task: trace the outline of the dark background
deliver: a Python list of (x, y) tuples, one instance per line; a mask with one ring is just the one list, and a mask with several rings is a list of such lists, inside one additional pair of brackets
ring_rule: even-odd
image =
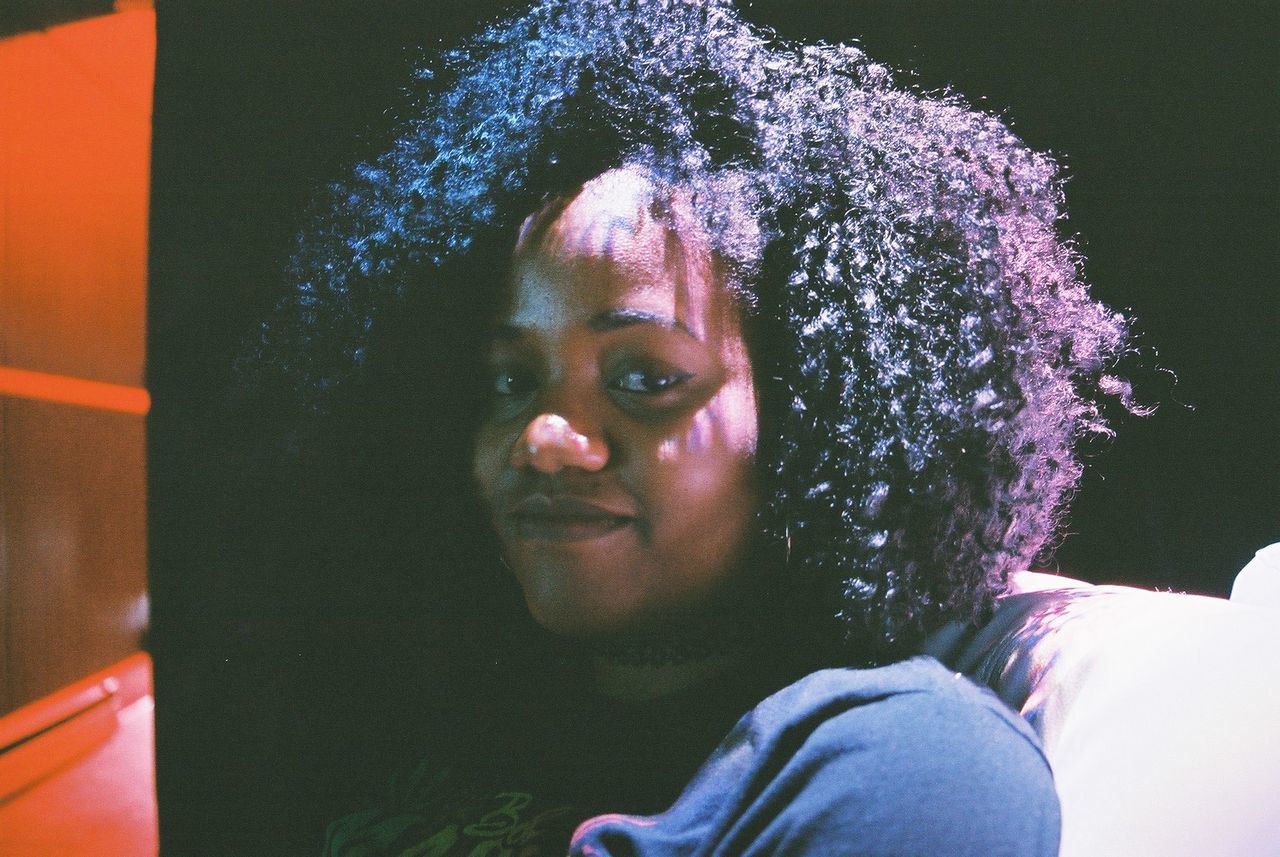
[[(509, 2), (206, 4), (159, 0), (149, 339), (151, 540), (160, 796), (165, 853), (315, 853), (322, 824), (362, 792), (397, 753), (400, 727), (422, 706), (445, 706), (471, 693), (468, 636), (494, 632), (450, 611), (444, 574), (409, 581), (387, 547), (393, 536), (377, 504), (350, 499), (359, 474), (334, 447), (331, 468), (303, 468), (278, 456), (270, 414), (237, 415), (232, 357), (284, 288), (278, 271), (312, 189), (377, 148), (387, 109), (398, 104), (410, 45), (449, 41)], [(1255, 549), (1280, 537), (1277, 440), (1280, 382), (1275, 273), (1280, 265), (1280, 185), (1276, 167), (1277, 5), (1267, 2), (904, 2), (900, 0), (758, 0), (743, 12), (793, 37), (861, 42), (867, 51), (928, 91), (951, 88), (1006, 119), (1032, 147), (1053, 152), (1067, 170), (1068, 228), (1077, 235), (1096, 297), (1134, 317), (1140, 353), (1131, 370), (1139, 398), (1159, 408), (1146, 419), (1119, 415), (1115, 440), (1089, 446), (1087, 473), (1054, 566), (1075, 577), (1222, 595)]]

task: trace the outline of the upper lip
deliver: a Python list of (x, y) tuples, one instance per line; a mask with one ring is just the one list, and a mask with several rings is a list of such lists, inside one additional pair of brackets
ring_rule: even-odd
[(549, 495), (541, 493), (534, 493), (520, 499), (510, 507), (510, 515), (519, 518), (562, 519), (632, 518), (636, 515), (632, 509), (619, 502), (601, 502), (570, 495)]

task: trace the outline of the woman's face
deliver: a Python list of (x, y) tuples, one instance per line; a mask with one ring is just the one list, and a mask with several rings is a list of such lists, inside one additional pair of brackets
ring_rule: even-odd
[(666, 617), (710, 605), (738, 566), (756, 506), (751, 465), (757, 442), (756, 394), (737, 307), (682, 194), (663, 192), (639, 173), (617, 169), (592, 180), (572, 199), (555, 201), (526, 220), (516, 248), (510, 290), (496, 320), (490, 348), (491, 409), (477, 434), (474, 473), (506, 555), (535, 620), (558, 634), (596, 638), (657, 625)]

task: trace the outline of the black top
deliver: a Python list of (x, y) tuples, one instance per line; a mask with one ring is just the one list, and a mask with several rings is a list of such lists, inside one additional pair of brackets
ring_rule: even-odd
[(993, 695), (923, 656), (883, 668), (818, 670), (777, 690), (779, 680), (729, 674), (678, 695), (639, 705), (617, 703), (587, 694), (565, 694), (548, 706), (502, 712), (491, 724), (437, 745), (434, 755), (400, 778), (382, 807), (348, 816), (330, 827), (326, 855), (539, 856), (543, 855), (670, 854), (787, 854), (1054, 855), (1058, 844), (1058, 808), (1048, 767), (1029, 728)]

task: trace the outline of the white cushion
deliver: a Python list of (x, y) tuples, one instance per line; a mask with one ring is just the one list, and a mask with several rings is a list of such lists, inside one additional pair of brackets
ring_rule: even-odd
[(952, 624), (931, 637), (924, 650), (987, 685), (1024, 716), (1040, 736), (1055, 776), (1063, 814), (1063, 857), (1280, 857), (1280, 618), (1273, 609), (1216, 598), (1083, 583), (1066, 578), (1021, 573), (991, 621), (979, 629)]
[(1231, 593), (1231, 601), (1271, 607), (1280, 609), (1280, 543), (1274, 543), (1257, 551), (1254, 558), (1241, 570), (1235, 579)]

